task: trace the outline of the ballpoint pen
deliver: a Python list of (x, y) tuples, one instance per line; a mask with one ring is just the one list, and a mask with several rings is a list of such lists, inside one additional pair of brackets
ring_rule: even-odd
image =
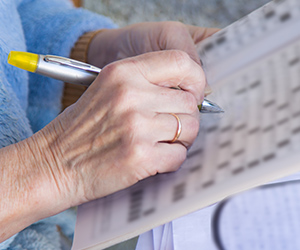
[[(41, 55), (32, 53), (16, 51), (11, 51), (8, 57), (8, 63), (19, 68), (35, 73), (56, 79), (66, 82), (74, 84), (78, 84), (88, 86), (93, 82), (99, 73), (100, 73), (101, 69), (92, 65), (68, 58), (51, 55)], [(224, 112), (218, 105), (205, 99), (198, 107), (201, 113), (217, 113)]]

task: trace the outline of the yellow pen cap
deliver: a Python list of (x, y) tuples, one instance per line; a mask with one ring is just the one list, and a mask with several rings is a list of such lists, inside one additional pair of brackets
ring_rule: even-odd
[(30, 53), (27, 52), (11, 51), (8, 56), (8, 63), (19, 68), (32, 72), (35, 72), (37, 68), (38, 64), (39, 58), (38, 54)]

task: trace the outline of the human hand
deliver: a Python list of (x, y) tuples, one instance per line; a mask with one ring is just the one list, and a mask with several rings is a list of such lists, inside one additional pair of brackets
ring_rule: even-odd
[(119, 29), (110, 29), (104, 30), (97, 35), (91, 42), (88, 57), (89, 63), (102, 67), (106, 64), (111, 62), (117, 60), (145, 53), (154, 51), (175, 49), (185, 51), (196, 63), (201, 64), (195, 46), (197, 43), (216, 32), (219, 29), (211, 28), (205, 28), (183, 24), (179, 22), (150, 22), (148, 23), (141, 23), (135, 24)]
[[(36, 221), (55, 214), (75, 205), (107, 195), (127, 187), (149, 176), (178, 169), (186, 157), (187, 148), (193, 143), (199, 128), (199, 114), (197, 105), (203, 102), (205, 79), (203, 71), (195, 62), (200, 63), (192, 49), (183, 42), (173, 42), (172, 36), (163, 37), (164, 32), (156, 33), (157, 29), (150, 25), (147, 32), (143, 33), (143, 27), (135, 27), (134, 35), (140, 42), (132, 47), (129, 39), (133, 34), (129, 29), (124, 31), (125, 37), (116, 58), (105, 57), (107, 62), (151, 51), (176, 48), (187, 52), (169, 51), (150, 53), (113, 63), (104, 68), (98, 77), (76, 104), (72, 105), (48, 125), (30, 138), (4, 148), (0, 150), (0, 157), (2, 161), (1, 176), (1, 203), (0, 223), (7, 226), (0, 229), (0, 242), (4, 240)], [(180, 118), (182, 125), (182, 132), (177, 142), (170, 143), (176, 133), (178, 122), (170, 113), (174, 113)], [(186, 25), (190, 36), (187, 40), (197, 42), (197, 31)], [(157, 39), (152, 39), (150, 32), (154, 32)], [(183, 90), (174, 90), (169, 87), (179, 87)], [(174, 27), (176, 38), (181, 38)], [(203, 37), (210, 33), (204, 32)], [(112, 49), (117, 44), (111, 44)]]
[[(149, 176), (178, 169), (186, 157), (187, 148), (192, 144), (197, 135), (199, 127), (199, 112), (196, 105), (202, 102), (205, 83), (205, 78), (202, 70), (186, 53), (179, 51), (160, 51), (162, 52), (149, 53), (110, 64), (102, 70), (99, 76), (78, 101), (66, 110), (53, 122), (43, 130), (44, 138), (48, 139), (52, 154), (56, 160), (55, 164), (58, 171), (52, 171), (59, 176), (55, 178), (62, 194), (68, 193), (74, 205), (107, 195), (127, 187)], [(177, 121), (170, 113), (174, 113), (178, 115), (182, 123), (182, 132), (177, 143), (170, 143), (176, 133)], [(183, 90), (174, 90), (169, 87), (179, 87)]]
[[(49, 124), (31, 137), (16, 144), (0, 149), (0, 156), (4, 167), (0, 169), (2, 179), (0, 197), (0, 223), (7, 225), (4, 229), (0, 230), (0, 242), (38, 220), (51, 216), (68, 208), (112, 193), (125, 188), (149, 176), (178, 169), (186, 157), (187, 148), (192, 144), (197, 135), (199, 127), (199, 113), (197, 105), (202, 102), (205, 83), (204, 72), (185, 52), (170, 50), (150, 53), (122, 60), (111, 64), (104, 68), (94, 82), (76, 103), (68, 108)], [(182, 133), (176, 142), (171, 143), (177, 130), (178, 122), (171, 113), (177, 114), (182, 123)], [(182, 90), (170, 89), (179, 86)]]

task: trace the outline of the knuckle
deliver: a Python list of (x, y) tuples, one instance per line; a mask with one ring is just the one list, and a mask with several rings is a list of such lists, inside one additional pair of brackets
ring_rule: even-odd
[(173, 33), (173, 31), (178, 34), (178, 32), (182, 31), (186, 31), (185, 25), (182, 23), (178, 21), (166, 21), (168, 22), (164, 22), (162, 27), (167, 33)]
[(191, 60), (189, 56), (186, 52), (178, 50), (171, 50), (170, 53), (171, 60), (173, 60), (176, 64), (179, 70), (184, 71), (188, 70), (190, 68), (191, 64)]
[(171, 24), (174, 25), (175, 28), (179, 28), (186, 29), (184, 24), (178, 21), (171, 21)]
[(119, 62), (108, 64), (110, 65), (105, 66), (101, 72), (102, 77), (111, 85), (107, 86), (112, 90), (110, 96), (116, 106), (116, 108), (120, 107), (124, 107), (125, 109), (129, 109), (134, 108), (137, 104), (138, 100), (140, 100), (140, 91), (136, 86), (131, 83), (130, 79), (135, 76), (135, 71), (136, 61), (132, 59), (124, 60)]
[(125, 62), (124, 60), (120, 61), (119, 61), (111, 63), (107, 65), (102, 69), (100, 73), (102, 76), (107, 78), (110, 79), (110, 82), (114, 81), (115, 82), (125, 81), (123, 80), (126, 79), (126, 75), (128, 75), (129, 70), (128, 66)]

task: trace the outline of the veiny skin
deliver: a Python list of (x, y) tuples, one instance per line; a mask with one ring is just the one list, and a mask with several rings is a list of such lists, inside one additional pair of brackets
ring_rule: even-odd
[[(0, 242), (40, 219), (51, 216), (71, 207), (112, 193), (130, 186), (138, 181), (154, 174), (176, 170), (186, 158), (187, 149), (193, 142), (199, 130), (199, 112), (197, 106), (204, 98), (206, 85), (205, 76), (200, 66), (195, 47), (195, 43), (217, 30), (203, 29), (172, 22), (136, 25), (116, 30), (100, 32), (92, 41), (89, 52), (89, 61), (99, 66), (106, 65), (93, 83), (77, 102), (68, 108), (49, 124), (30, 138), (4, 148), (0, 149), (0, 225), (7, 225), (0, 228)], [(177, 121), (171, 113), (177, 114), (182, 123), (182, 132), (177, 142), (171, 143), (177, 129)], [(184, 36), (174, 36), (174, 32), (185, 34)], [(112, 38), (117, 38), (117, 42), (110, 42)], [(179, 86), (182, 90), (170, 89)], [(140, 43), (132, 42), (138, 39)]]

